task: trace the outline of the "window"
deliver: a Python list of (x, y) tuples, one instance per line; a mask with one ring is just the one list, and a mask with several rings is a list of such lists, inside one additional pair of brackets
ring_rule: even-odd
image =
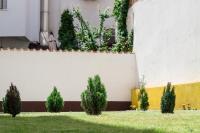
[(7, 9), (7, 0), (0, 0), (0, 9)]

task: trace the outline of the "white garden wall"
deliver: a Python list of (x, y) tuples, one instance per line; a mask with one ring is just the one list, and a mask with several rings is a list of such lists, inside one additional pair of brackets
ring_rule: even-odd
[(139, 0), (134, 6), (134, 14), (135, 48), (139, 74), (140, 76), (144, 75), (148, 86), (156, 86), (163, 85), (170, 81), (174, 83), (180, 83), (200, 81), (200, 7), (200, 0)]
[(21, 94), (22, 101), (45, 101), (54, 86), (57, 86), (63, 97), (65, 101), (80, 101), (80, 95), (83, 90), (86, 89), (88, 77), (98, 74), (101, 76), (103, 82), (107, 88), (108, 96), (108, 101), (131, 101), (131, 89), (135, 87), (138, 81), (136, 65), (135, 58), (135, 54), (122, 54), (104, 53), (100, 53), (72, 52), (64, 52), (32, 51), (28, 51), (20, 50), (22, 51), (12, 50), (14, 51), (6, 50), (0, 50), (0, 62), (1, 66), (0, 83), (0, 99), (4, 96), (12, 81), (17, 86)]

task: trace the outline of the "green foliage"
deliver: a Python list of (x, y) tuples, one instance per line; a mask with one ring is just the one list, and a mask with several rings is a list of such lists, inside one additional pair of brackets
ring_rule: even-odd
[(140, 91), (138, 97), (139, 102), (140, 100), (140, 109), (144, 111), (148, 110), (149, 104), (148, 99), (148, 95), (145, 89), (145, 85), (143, 81), (140, 86)]
[(107, 34), (108, 35), (104, 35), (106, 34), (107, 31), (104, 26), (105, 20), (109, 18), (110, 16), (108, 12), (110, 11), (107, 9), (103, 12), (100, 12), (100, 16), (99, 14), (100, 19), (100, 23), (98, 32), (99, 42), (100, 40), (99, 44), (100, 46), (105, 45), (106, 42), (107, 44), (108, 40), (105, 40), (105, 36), (107, 37), (111, 37)]
[(114, 52), (131, 52), (133, 48), (133, 37), (132, 39), (133, 35), (133, 32), (131, 32), (131, 33), (128, 38), (129, 39), (122, 37), (120, 37), (119, 42), (118, 40), (117, 45), (116, 43), (112, 49)]
[(76, 33), (77, 39), (81, 47), (81, 50), (91, 51), (95, 51), (99, 50), (102, 51), (106, 51), (110, 50), (109, 46), (108, 45), (108, 41), (110, 40), (111, 36), (112, 35), (110, 31), (105, 28), (104, 25), (105, 22), (110, 16), (108, 12), (110, 11), (108, 9), (104, 10), (106, 11), (100, 12), (99, 18), (100, 16), (100, 23), (98, 28), (91, 28), (90, 24), (84, 20), (84, 19), (79, 10), (74, 9), (74, 13), (75, 19), (76, 17), (80, 24), (80, 27), (77, 26), (76, 29), (77, 27)]
[(112, 45), (110, 45), (111, 38), (112, 36), (112, 31), (114, 30), (110, 29), (104, 29), (102, 39), (101, 40), (103, 41), (100, 41), (104, 43), (101, 43), (100, 47), (99, 45), (99, 50), (102, 51), (111, 51), (112, 49)]
[(133, 29), (128, 35), (127, 26), (127, 21), (129, 6), (129, 0), (115, 0), (114, 8), (113, 13), (114, 16), (117, 24), (117, 33), (116, 38), (117, 42), (113, 48), (112, 50), (116, 52), (132, 52), (133, 46)]
[(64, 102), (62, 96), (61, 98), (60, 92), (58, 92), (56, 87), (55, 86), (52, 92), (47, 99), (46, 103), (46, 107), (48, 112), (61, 112), (61, 110), (62, 110), (64, 106)]
[(65, 10), (62, 14), (61, 19), (61, 25), (59, 29), (59, 38), (58, 38), (61, 43), (61, 44), (60, 48), (64, 50), (66, 49), (69, 50), (75, 49), (74, 50), (78, 49), (78, 43), (77, 43), (75, 31), (73, 23), (74, 19), (73, 21), (73, 16), (71, 12), (69, 10)]
[(97, 75), (93, 78), (89, 78), (88, 83), (87, 89), (81, 94), (81, 106), (85, 111), (87, 114), (92, 115), (100, 115), (102, 111), (106, 109), (107, 103), (107, 96), (105, 87), (101, 82), (101, 80), (99, 76)]
[(77, 32), (77, 37), (81, 46), (82, 49), (84, 50), (88, 50), (88, 51), (90, 50), (97, 51), (98, 47), (96, 44), (95, 37), (95, 33), (93, 32), (92, 31), (90, 27), (89, 23), (84, 20), (79, 10), (74, 9), (74, 15), (78, 20), (80, 24), (80, 28), (77, 30), (80, 32)]
[(127, 38), (128, 34), (126, 21), (127, 21), (128, 12), (129, 8), (129, 0), (115, 0), (113, 12), (113, 14), (117, 23), (117, 40), (120, 40), (120, 38)]
[(11, 85), (9, 89), (7, 91), (5, 98), (3, 98), (3, 100), (2, 104), (4, 113), (8, 113), (12, 115), (12, 117), (16, 117), (16, 115), (20, 113), (21, 109), (21, 102), (20, 95), (19, 91), (18, 91), (16, 86), (14, 86), (11, 82)]
[(175, 87), (170, 84), (172, 83), (168, 83), (166, 87), (164, 88), (163, 95), (161, 99), (161, 112), (164, 113), (173, 113), (174, 111), (176, 97), (175, 92)]
[(2, 109), (4, 113), (8, 113), (7, 102), (7, 98), (5, 96), (2, 100)]

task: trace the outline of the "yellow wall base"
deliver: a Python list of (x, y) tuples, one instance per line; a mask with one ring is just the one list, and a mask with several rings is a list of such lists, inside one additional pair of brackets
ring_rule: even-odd
[[(200, 109), (200, 82), (196, 83), (184, 84), (179, 85), (175, 85), (176, 100), (176, 104), (175, 109), (183, 109), (183, 105), (185, 105), (187, 106), (189, 103), (191, 107), (193, 109)], [(163, 92), (164, 87), (157, 87), (153, 88), (147, 88), (146, 90), (148, 94), (149, 98), (149, 105), (150, 103), (149, 109), (160, 109), (160, 103)], [(132, 92), (132, 105), (136, 106), (138, 108), (139, 103), (138, 102), (138, 97), (139, 89), (133, 89)]]

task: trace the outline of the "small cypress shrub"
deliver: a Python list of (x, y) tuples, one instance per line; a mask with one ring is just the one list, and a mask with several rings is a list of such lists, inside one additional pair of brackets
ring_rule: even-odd
[(12, 117), (17, 117), (15, 116), (21, 112), (21, 100), (19, 91), (18, 91), (16, 86), (11, 83), (11, 85), (9, 89), (7, 91), (5, 98), (3, 98), (3, 100), (2, 104), (4, 113), (8, 113), (12, 115)]
[(56, 87), (55, 86), (52, 92), (47, 99), (46, 103), (46, 107), (48, 112), (61, 112), (61, 110), (62, 110), (64, 106), (64, 102), (62, 96), (61, 98), (60, 92), (58, 92)]
[(87, 114), (92, 115), (100, 115), (102, 111), (106, 109), (107, 103), (107, 96), (105, 87), (101, 82), (101, 80), (99, 76), (97, 75), (93, 78), (89, 78), (88, 80), (88, 84), (87, 88), (81, 95), (81, 106)]
[(8, 113), (7, 104), (7, 100), (5, 96), (2, 100), (2, 109), (4, 113)]
[(72, 13), (67, 9), (68, 10), (66, 10), (62, 13), (61, 20), (61, 25), (59, 29), (59, 38), (58, 38), (61, 44), (60, 47), (63, 50), (73, 50), (71, 49), (77, 50), (78, 48), (78, 43), (76, 37), (75, 30), (73, 22), (74, 21)]
[(163, 95), (161, 99), (161, 112), (164, 113), (173, 113), (174, 111), (176, 97), (175, 92), (175, 87), (170, 84), (172, 83), (168, 83), (166, 87), (164, 88)]
[(149, 104), (148, 99), (148, 95), (145, 89), (145, 85), (143, 81), (142, 84), (140, 86), (140, 90), (139, 94), (138, 99), (140, 102), (140, 109), (144, 111), (148, 110)]

